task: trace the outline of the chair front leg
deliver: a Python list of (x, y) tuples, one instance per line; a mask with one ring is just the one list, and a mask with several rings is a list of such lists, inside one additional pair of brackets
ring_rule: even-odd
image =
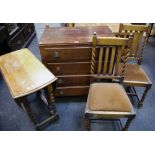
[(89, 114), (86, 113), (85, 116), (84, 121), (84, 125), (86, 130), (88, 131), (92, 130), (90, 128), (90, 123)]
[(151, 86), (151, 84), (150, 84), (146, 86), (143, 94), (141, 99), (138, 104), (138, 108), (141, 108), (143, 105), (144, 100), (146, 96), (147, 95), (149, 90), (150, 90)]
[(127, 131), (132, 121), (135, 117), (137, 115), (131, 115), (133, 116), (129, 116), (129, 117), (123, 129), (121, 130), (126, 131)]

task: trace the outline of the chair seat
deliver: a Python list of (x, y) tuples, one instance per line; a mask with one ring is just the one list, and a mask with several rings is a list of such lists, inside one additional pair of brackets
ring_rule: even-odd
[[(146, 84), (151, 83), (151, 82), (149, 78), (142, 67), (140, 65), (136, 64), (127, 64), (124, 76), (124, 83), (131, 83), (135, 84), (133, 83), (137, 84), (135, 83), (140, 84)], [(119, 68), (119, 74), (121, 70), (121, 65)]]
[(124, 112), (131, 112), (132, 110), (132, 106), (130, 101), (124, 89), (120, 84), (116, 83), (92, 83), (90, 87), (88, 99), (88, 108), (93, 111), (107, 111)]
[(0, 68), (6, 82), (11, 93), (13, 98), (18, 98), (27, 95), (43, 88), (47, 86), (53, 82), (57, 79), (38, 59), (27, 49), (23, 49), (17, 51), (6, 54), (0, 57)]

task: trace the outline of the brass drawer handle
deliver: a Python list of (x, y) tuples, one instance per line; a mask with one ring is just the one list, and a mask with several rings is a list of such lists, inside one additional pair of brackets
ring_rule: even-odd
[(62, 79), (58, 79), (58, 84), (62, 84), (62, 82), (63, 84)]
[(60, 95), (64, 95), (63, 91), (61, 89), (60, 94)]
[(60, 58), (59, 52), (54, 52), (54, 58)]
[(56, 68), (57, 73), (58, 72), (60, 71), (60, 67), (58, 65)]

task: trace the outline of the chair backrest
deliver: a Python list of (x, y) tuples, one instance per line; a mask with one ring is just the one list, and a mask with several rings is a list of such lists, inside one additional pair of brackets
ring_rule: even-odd
[[(129, 43), (129, 39), (127, 38), (109, 37), (97, 37), (95, 32), (93, 38), (92, 44), (93, 43), (92, 53), (91, 66), (91, 74), (97, 78), (101, 78), (100, 77), (108, 79), (109, 78), (122, 78), (124, 74), (125, 69), (128, 55), (129, 50), (128, 47)], [(118, 75), (118, 69), (121, 62), (121, 61), (123, 62), (123, 66), (120, 75)], [(121, 56), (122, 52), (126, 53), (126, 56), (123, 57), (123, 60), (121, 60)], [(96, 61), (97, 59), (97, 63)]]
[(132, 59), (140, 60), (140, 59), (142, 60), (143, 55), (145, 47), (146, 47), (148, 41), (149, 31), (149, 26), (147, 25), (134, 25), (124, 24), (120, 24), (119, 33), (119, 37), (127, 38), (132, 37), (132, 42), (131, 46), (130, 55), (129, 57)]

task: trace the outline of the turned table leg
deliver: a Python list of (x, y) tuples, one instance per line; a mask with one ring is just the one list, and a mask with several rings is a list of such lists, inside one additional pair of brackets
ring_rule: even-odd
[(46, 87), (45, 90), (45, 94), (47, 99), (48, 107), (50, 111), (50, 112), (52, 115), (56, 113), (55, 99), (54, 98), (53, 89), (52, 85), (50, 85)]
[(31, 109), (26, 97), (23, 97), (15, 100), (17, 104), (21, 106), (23, 110), (27, 113), (31, 120), (35, 125), (37, 124), (37, 120), (36, 120), (34, 115)]

